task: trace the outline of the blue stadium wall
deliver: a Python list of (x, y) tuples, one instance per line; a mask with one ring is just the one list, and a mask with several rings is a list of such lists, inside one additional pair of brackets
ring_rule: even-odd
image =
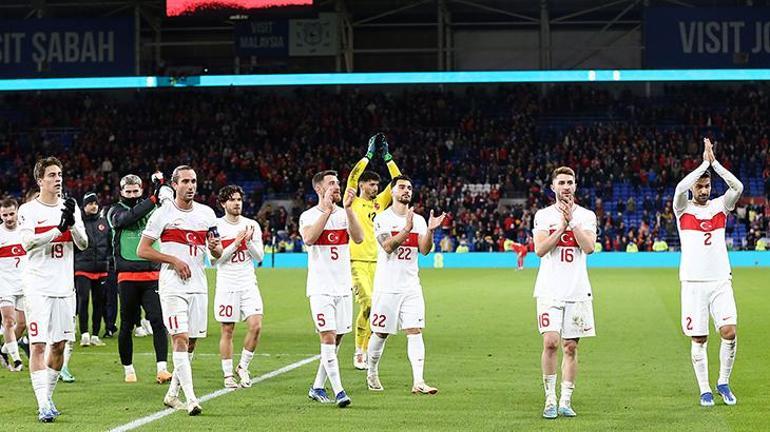
[[(510, 268), (516, 267), (516, 256), (512, 253), (505, 253), (494, 252), (490, 253), (468, 253), (462, 254), (450, 253), (446, 254), (434, 253), (419, 257), (419, 265), (423, 268)], [(666, 252), (660, 253), (650, 252), (628, 253), (613, 252), (592, 254), (588, 258), (588, 266), (595, 268), (674, 268), (678, 267), (680, 259), (680, 252)], [(770, 267), (770, 252), (735, 251), (729, 253), (730, 260), (732, 267)], [(307, 255), (303, 253), (275, 253), (274, 268), (307, 268)], [(524, 268), (537, 268), (540, 260), (533, 252), (526, 256)], [(273, 257), (267, 254), (262, 267), (273, 267)]]

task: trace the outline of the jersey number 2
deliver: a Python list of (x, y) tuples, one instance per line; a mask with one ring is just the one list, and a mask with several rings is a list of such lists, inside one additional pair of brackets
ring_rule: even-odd
[(713, 243), (711, 243), (712, 234), (711, 232), (708, 232), (704, 233), (704, 245), (709, 246)]

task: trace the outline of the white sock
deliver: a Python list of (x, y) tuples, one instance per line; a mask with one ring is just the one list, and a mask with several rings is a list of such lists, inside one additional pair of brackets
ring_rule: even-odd
[(414, 384), (424, 383), (423, 375), (425, 352), (425, 348), (422, 333), (418, 334), (411, 334), (407, 335), (407, 354), (412, 367)]
[(157, 372), (167, 372), (168, 368), (167, 367), (167, 362), (165, 361), (158, 361), (156, 364), (156, 368)]
[(8, 354), (14, 361), (20, 361), (21, 359), (19, 354), (18, 345), (17, 341), (15, 340), (12, 342), (6, 343), (4, 346), (5, 350), (4, 352)]
[(73, 342), (69, 341), (67, 341), (65, 345), (63, 356), (63, 368), (68, 368), (68, 365), (73, 353)]
[(324, 367), (328, 378), (331, 383), (334, 394), (335, 395), (342, 391), (343, 391), (336, 352), (336, 344), (321, 344), (321, 358), (320, 360)]
[(545, 393), (546, 399), (553, 399), (555, 402), (556, 396), (556, 384), (557, 374), (551, 375), (543, 375), (543, 382)]
[(717, 384), (720, 385), (729, 383), (729, 379), (731, 374), (737, 349), (737, 336), (735, 339), (731, 340), (722, 339), (720, 349), (720, 371)]
[(562, 381), (561, 386), (561, 394), (560, 398), (559, 405), (564, 406), (569, 406), (571, 403), (571, 398), (574, 388), (574, 383), (567, 381)]
[(234, 376), (233, 375), (233, 360), (231, 359), (221, 359), (221, 364), (223, 372), (225, 378)]
[(254, 355), (254, 352), (248, 350), (244, 348), (245, 349), (242, 349), (239, 365), (241, 369), (248, 370)]
[(135, 374), (135, 370), (133, 366), (133, 364), (128, 365), (124, 366), (124, 373), (126, 376), (131, 374)]
[(1, 348), (0, 346), (0, 352), (2, 352), (4, 354), (8, 354), (7, 347), (6, 348), (7, 343), (5, 344), (3, 344)]
[(387, 339), (381, 337), (374, 333), (370, 338), (367, 351), (368, 375), (378, 375), (378, 366), (384, 350), (385, 343)]
[(30, 373), (32, 385), (38, 405), (39, 409), (43, 409), (48, 407), (48, 391), (49, 389), (48, 374), (47, 370), (41, 370)]
[[(178, 397), (179, 389), (180, 388), (178, 374), (175, 366), (172, 377), (167, 394), (168, 397)], [(173, 356), (172, 359), (173, 361)]]
[(189, 363), (190, 362), (191, 364), (194, 358), (194, 352), (188, 352)]
[(193, 386), (192, 371), (190, 363), (190, 356), (185, 352), (173, 352), (173, 358), (175, 373), (178, 377), (179, 383), (185, 395), (187, 401), (197, 400), (197, 397), (195, 396)]
[(702, 344), (692, 341), (691, 352), (691, 357), (696, 377), (701, 394), (711, 392), (708, 376), (708, 366), (707, 345), (707, 341)]
[(320, 361), (319, 360), (319, 364), (316, 376), (313, 384), (313, 388), (325, 388), (325, 384), (327, 377), (326, 370), (324, 366), (324, 362)]
[(49, 399), (52, 399), (56, 385), (58, 381), (59, 375), (59, 371), (49, 368), (46, 369), (48, 381), (48, 395)]

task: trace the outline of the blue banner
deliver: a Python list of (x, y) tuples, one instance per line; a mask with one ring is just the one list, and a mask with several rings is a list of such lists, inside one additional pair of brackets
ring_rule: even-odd
[(0, 76), (7, 77), (96, 76), (134, 75), (134, 31), (132, 18), (111, 18), (107, 19), (53, 19), (7, 20), (0, 21)]
[(238, 23), (234, 28), (235, 45), (238, 55), (265, 57), (285, 57), (288, 55), (289, 43), (289, 25), (287, 20), (278, 20), (274, 21), (249, 21)]
[[(510, 252), (493, 252), (487, 253), (475, 252), (473, 253), (432, 253), (427, 256), (418, 256), (418, 263), (421, 268), (515, 268), (517, 264), (517, 258), (515, 254)], [(643, 252), (635, 253), (613, 252), (602, 252), (589, 255), (587, 260), (588, 268), (679, 268), (681, 256), (680, 252)], [(728, 252), (730, 263), (733, 268), (746, 267), (770, 267), (770, 252), (742, 251), (732, 251)], [(275, 268), (307, 268), (307, 253), (280, 253), (275, 255)], [(530, 253), (525, 257), (524, 268), (538, 268), (540, 260), (534, 253)], [(261, 267), (271, 268), (273, 258), (270, 254), (266, 254)]]
[(644, 26), (645, 67), (650, 68), (760, 68), (770, 66), (770, 8), (746, 7), (735, 7), (731, 8), (650, 8), (645, 11)]

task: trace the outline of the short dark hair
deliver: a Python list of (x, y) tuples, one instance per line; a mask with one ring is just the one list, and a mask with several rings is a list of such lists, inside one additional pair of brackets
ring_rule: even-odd
[(35, 179), (42, 179), (45, 173), (46, 168), (50, 166), (57, 166), (61, 169), (63, 169), (63, 164), (58, 158), (51, 156), (38, 160), (34, 167), (33, 172)]
[(698, 180), (706, 178), (711, 179), (711, 171), (708, 169), (706, 169), (703, 174), (702, 173)]
[(312, 179), (312, 183), (313, 187), (323, 182), (324, 178), (329, 175), (337, 177), (338, 175), (337, 171), (333, 170), (325, 170), (319, 172), (314, 175)]
[(380, 175), (373, 171), (367, 170), (363, 172), (359, 178), (359, 183), (362, 183), (372, 181), (377, 181), (378, 183), (382, 180), (381, 179)]
[(573, 177), (573, 179), (577, 179), (574, 171), (572, 168), (565, 166), (560, 166), (553, 170), (552, 174), (551, 175), (551, 183), (555, 180), (558, 175), (564, 174), (569, 175)]
[(10, 197), (3, 199), (0, 203), (0, 207), (4, 207), (8, 208), (9, 207), (13, 207), (18, 208), (18, 202), (15, 198)]
[(240, 194), (243, 200), (245, 194), (243, 190), (240, 186), (236, 185), (228, 185), (221, 188), (218, 194), (218, 202), (222, 205), (230, 199), (232, 198), (233, 194), (238, 193)]
[(413, 184), (412, 179), (409, 177), (405, 175), (402, 174), (395, 177), (391, 180), (390, 185), (391, 187), (395, 187), (398, 181), (402, 180), (403, 181), (407, 181), (411, 184)]
[(173, 171), (171, 180), (173, 183), (177, 183), (179, 179), (179, 173), (182, 171), (191, 170), (195, 171), (194, 170), (191, 166), (187, 165), (181, 165), (176, 167)]

